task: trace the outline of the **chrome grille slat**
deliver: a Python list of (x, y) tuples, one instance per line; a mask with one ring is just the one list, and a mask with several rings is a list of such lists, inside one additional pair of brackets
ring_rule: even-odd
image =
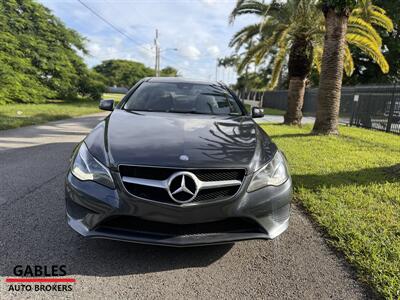
[(167, 181), (165, 180), (156, 180), (139, 178), (124, 176), (122, 178), (123, 183), (124, 182), (148, 186), (153, 187), (166, 189), (168, 188)]
[[(123, 183), (124, 182), (142, 185), (159, 188), (167, 189), (168, 185), (166, 180), (155, 180), (139, 178), (124, 176), (122, 178)], [(198, 180), (198, 186), (199, 190), (206, 189), (210, 189), (224, 187), (228, 187), (241, 185), (241, 182), (237, 180), (212, 181), (202, 181)]]

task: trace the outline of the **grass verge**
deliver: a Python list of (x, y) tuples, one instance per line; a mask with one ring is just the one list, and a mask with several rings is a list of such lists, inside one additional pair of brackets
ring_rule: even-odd
[(344, 253), (349, 262), (356, 267), (361, 280), (371, 285), (383, 296), (389, 299), (399, 299), (400, 293), (400, 136), (358, 128), (340, 127), (341, 135), (337, 137), (310, 136), (311, 127), (306, 125), (302, 128), (268, 124), (261, 125), (288, 157), (295, 186), (295, 198), (309, 211), (312, 216), (326, 231), (330, 238), (329, 242)]
[[(271, 108), (263, 108), (264, 114), (267, 115), (283, 116), (285, 113), (285, 111), (277, 109)], [(245, 107), (248, 112), (252, 111), (251, 110), (251, 105), (249, 104), (244, 104)]]
[[(0, 130), (10, 129), (25, 126), (45, 123), (51, 121), (70, 118), (73, 117), (100, 112), (98, 106), (99, 102), (90, 100), (81, 99), (81, 100), (66, 101), (62, 100), (52, 100), (42, 104), (14, 104), (0, 105)], [(119, 102), (123, 95), (119, 94), (104, 94), (103, 99), (113, 99)]]
[(112, 99), (116, 101), (116, 102), (120, 102), (125, 95), (125, 94), (109, 93), (104, 93), (102, 98), (105, 99)]
[(267, 115), (283, 116), (286, 112), (282, 110), (271, 108), (264, 108), (264, 114)]

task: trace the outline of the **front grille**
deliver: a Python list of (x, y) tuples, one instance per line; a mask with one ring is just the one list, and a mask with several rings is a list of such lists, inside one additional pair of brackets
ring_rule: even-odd
[(240, 218), (231, 218), (219, 221), (193, 224), (175, 224), (151, 221), (145, 220), (137, 217), (127, 216), (117, 216), (105, 221), (98, 226), (97, 230), (107, 229), (120, 230), (131, 232), (172, 236), (198, 235), (222, 233), (243, 233), (247, 232), (249, 233), (264, 232), (259, 225), (250, 219)]
[(195, 201), (219, 200), (235, 195), (238, 189), (237, 187), (227, 187), (225, 188), (211, 189), (199, 191), (199, 193), (196, 198)]
[[(220, 200), (226, 199), (231, 197), (237, 193), (245, 176), (245, 169), (186, 169), (164, 168), (154, 167), (132, 166), (121, 165), (119, 168), (120, 173), (124, 186), (129, 193), (135, 196), (146, 199), (171, 204), (179, 204), (170, 197), (166, 187), (161, 188), (147, 185), (143, 183), (131, 182), (127, 182), (124, 178), (137, 178), (156, 181), (166, 181), (175, 173), (184, 171), (192, 173), (200, 181), (204, 183), (216, 183), (230, 181), (235, 181), (240, 182), (234, 186), (220, 186), (204, 189), (200, 189), (196, 197), (190, 202), (202, 202)], [(178, 188), (176, 180), (172, 186), (175, 190)]]
[(243, 170), (237, 169), (239, 170), (194, 170), (193, 172), (200, 180), (205, 181), (213, 181), (232, 180), (237, 180), (242, 181), (244, 176), (245, 171)]
[(125, 183), (124, 184), (126, 189), (132, 194), (139, 197), (143, 198), (160, 202), (163, 202), (170, 203), (171, 201), (167, 191), (163, 189), (152, 187), (137, 184)]

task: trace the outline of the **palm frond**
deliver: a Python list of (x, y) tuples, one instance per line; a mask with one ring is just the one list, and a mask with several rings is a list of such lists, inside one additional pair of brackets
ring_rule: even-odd
[(370, 6), (372, 10), (373, 8), (373, 10), (385, 15), (386, 15), (386, 10), (384, 10), (384, 9), (380, 7), (375, 5), (372, 5)]
[(376, 41), (377, 44), (380, 48), (382, 44), (382, 40), (379, 34), (374, 28), (371, 24), (365, 21), (360, 17), (354, 16), (353, 15), (349, 17), (348, 28), (348, 32), (351, 33), (357, 34), (366, 38), (370, 38), (372, 41)]
[(371, 22), (372, 23), (379, 26), (383, 28), (389, 32), (392, 32), (394, 29), (394, 25), (392, 20), (387, 16), (377, 11), (372, 11), (371, 14), (370, 18)]
[(286, 43), (282, 43), (281, 41), (286, 41), (287, 39), (288, 29), (286, 29), (279, 32), (276, 32), (275, 35), (268, 39), (261, 42), (263, 45), (262, 49), (256, 53), (255, 53), (254, 57), (256, 65), (260, 64), (266, 55), (271, 49), (274, 45), (278, 44), (279, 47), (286, 47)]
[(377, 25), (383, 28), (389, 32), (393, 32), (394, 28), (393, 22), (390, 17), (387, 16), (386, 11), (378, 6), (372, 4), (372, 1), (368, 0), (360, 0), (357, 7), (352, 10), (352, 16), (356, 16), (361, 18), (365, 20), (366, 22)]
[(313, 60), (313, 64), (316, 69), (317, 69), (318, 73), (322, 72), (321, 71), (322, 61), (323, 49), (322, 45), (316, 45), (315, 47), (314, 45)]
[(257, 23), (255, 24), (249, 25), (243, 28), (236, 33), (234, 35), (229, 43), (230, 48), (231, 47), (235, 47), (236, 51), (246, 43), (250, 41), (255, 36), (260, 33), (260, 25), (261, 24)]
[(354, 63), (350, 49), (348, 45), (349, 44), (346, 44), (344, 50), (344, 70), (347, 76), (350, 77), (353, 73), (355, 68)]
[(256, 0), (238, 0), (235, 7), (231, 13), (229, 19), (229, 23), (233, 23), (236, 17), (242, 15), (248, 14), (252, 14), (260, 16), (265, 16), (270, 7), (270, 5), (264, 3)]
[(375, 61), (380, 67), (383, 73), (386, 74), (389, 72), (389, 66), (387, 61), (383, 55), (380, 48), (374, 43), (369, 39), (367, 39), (356, 34), (348, 33), (346, 35), (346, 41), (349, 43), (354, 45), (360, 49)]
[(238, 73), (241, 73), (244, 69), (247, 66), (251, 63), (254, 62), (255, 56), (259, 51), (264, 51), (263, 46), (264, 48), (264, 44), (263, 43), (259, 43), (255, 45), (254, 45), (246, 52), (244, 57), (240, 60), (237, 67), (238, 71)]
[(272, 48), (276, 43), (276, 40), (278, 35), (274, 35), (268, 39), (257, 43), (253, 45), (246, 51), (245, 55), (242, 60), (239, 61), (238, 66), (238, 72), (241, 73), (244, 69), (245, 67), (254, 62), (255, 64), (259, 64), (264, 57), (269, 53)]
[(287, 44), (287, 40), (285, 39), (281, 41), (279, 46), (279, 50), (275, 57), (271, 77), (267, 87), (268, 90), (271, 90), (275, 88), (278, 84), (280, 75), (282, 71), (283, 65), (284, 65), (288, 50)]

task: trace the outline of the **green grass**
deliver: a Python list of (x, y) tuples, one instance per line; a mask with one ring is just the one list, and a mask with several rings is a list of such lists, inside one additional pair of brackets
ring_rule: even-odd
[[(285, 113), (285, 111), (277, 109), (271, 108), (263, 108), (265, 116), (266, 115), (270, 115), (283, 116)], [(244, 104), (245, 107), (248, 112), (252, 111), (251, 110), (251, 105), (249, 104)]]
[(283, 116), (286, 112), (282, 110), (270, 108), (264, 108), (264, 114), (266, 115), (270, 115)]
[(400, 299), (400, 136), (374, 131), (356, 128), (340, 127), (341, 135), (338, 137), (310, 136), (311, 127), (306, 125), (302, 128), (279, 125), (266, 124), (262, 126), (288, 157), (295, 186), (295, 199), (303, 206), (328, 234), (330, 243), (344, 253), (349, 262), (357, 268), (360, 280), (369, 283), (383, 296), (390, 299)]
[(103, 99), (112, 99), (118, 102), (122, 100), (122, 98), (126, 95), (124, 94), (108, 93), (104, 93), (103, 95)]
[[(86, 100), (82, 99), (73, 101), (53, 100), (47, 102), (49, 103), (39, 104), (14, 104), (0, 105), (0, 130), (15, 128), (25, 126), (45, 123), (51, 121), (63, 119), (89, 114), (101, 112), (98, 107), (99, 103), (98, 101)], [(103, 99), (113, 99), (118, 102), (122, 98), (123, 94), (104, 94)]]

